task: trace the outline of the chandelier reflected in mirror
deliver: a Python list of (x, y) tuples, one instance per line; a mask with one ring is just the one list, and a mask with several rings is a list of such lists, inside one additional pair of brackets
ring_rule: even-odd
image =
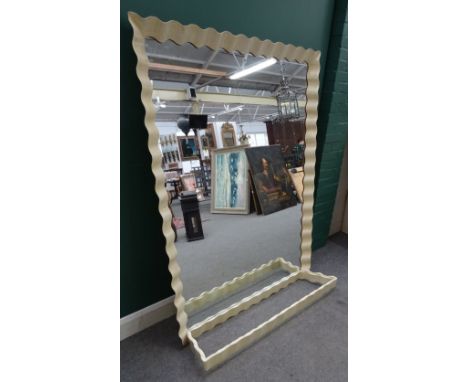
[(278, 119), (287, 119), (300, 118), (299, 109), (297, 97), (296, 93), (290, 88), (288, 79), (285, 77), (283, 63), (280, 61), (282, 78), (280, 82), (279, 88), (276, 96), (278, 108)]

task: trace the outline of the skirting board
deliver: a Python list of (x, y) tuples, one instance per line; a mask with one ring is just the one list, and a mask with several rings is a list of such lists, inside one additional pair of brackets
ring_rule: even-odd
[(130, 314), (120, 319), (120, 341), (121, 341), (153, 325), (175, 314), (176, 312), (176, 308), (174, 304), (174, 295), (167, 298), (133, 313)]

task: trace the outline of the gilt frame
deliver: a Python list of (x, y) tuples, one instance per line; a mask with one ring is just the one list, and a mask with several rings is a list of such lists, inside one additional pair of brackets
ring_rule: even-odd
[[(336, 277), (310, 272), (312, 251), (312, 221), (313, 215), (317, 118), (320, 61), (320, 52), (268, 40), (261, 40), (255, 37), (250, 38), (243, 35), (234, 35), (229, 32), (219, 32), (211, 28), (203, 29), (195, 25), (183, 25), (176, 21), (165, 22), (155, 17), (142, 18), (134, 12), (129, 12), (129, 20), (134, 32), (132, 44), (138, 60), (136, 69), (137, 75), (142, 85), (141, 99), (145, 109), (144, 121), (148, 134), (148, 148), (152, 157), (152, 171), (155, 177), (155, 191), (159, 200), (159, 211), (163, 220), (162, 230), (166, 240), (166, 252), (169, 258), (169, 270), (172, 276), (171, 286), (175, 294), (176, 318), (179, 324), (178, 334), (184, 345), (189, 343), (206, 370), (213, 368), (265, 335), (283, 322), (331, 291), (336, 285)], [(171, 225), (172, 216), (169, 206), (167, 193), (164, 186), (164, 176), (161, 164), (162, 154), (158, 146), (159, 130), (155, 127), (156, 111), (152, 102), (153, 89), (147, 74), (149, 65), (144, 43), (146, 37), (153, 38), (162, 43), (171, 40), (179, 45), (190, 43), (196, 47), (207, 46), (213, 50), (224, 49), (230, 52), (250, 53), (258, 56), (273, 57), (307, 64), (306, 117), (304, 180), (301, 227), (300, 268), (281, 259), (274, 260), (291, 273), (286, 279), (274, 283), (232, 306), (227, 310), (219, 312), (206, 323), (200, 323), (187, 327), (187, 309), (195, 304), (202, 305), (211, 299), (222, 298), (226, 290), (240, 287), (250, 278), (260, 276), (271, 262), (260, 267), (187, 301), (183, 295), (183, 285), (180, 277), (181, 271), (177, 261), (177, 252), (174, 241), (175, 235)], [(321, 287), (291, 305), (253, 330), (240, 337), (207, 358), (199, 347), (195, 338), (197, 333), (220, 323), (277, 292), (299, 278), (321, 284)]]
[[(222, 125), (221, 130), (221, 136), (224, 149), (225, 148), (231, 147), (235, 147), (237, 143), (237, 139), (235, 130), (233, 125), (227, 122)], [(230, 134), (232, 139), (232, 145), (227, 143), (226, 134)]]

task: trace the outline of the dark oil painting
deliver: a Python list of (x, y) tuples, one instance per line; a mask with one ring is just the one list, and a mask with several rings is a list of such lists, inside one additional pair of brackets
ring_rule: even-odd
[(266, 146), (247, 148), (245, 150), (253, 180), (255, 191), (258, 197), (262, 212), (265, 215), (293, 206), (297, 204), (297, 200), (293, 192), (293, 188), (290, 177), (286, 168), (284, 160), (282, 156), (280, 144), (279, 145)]

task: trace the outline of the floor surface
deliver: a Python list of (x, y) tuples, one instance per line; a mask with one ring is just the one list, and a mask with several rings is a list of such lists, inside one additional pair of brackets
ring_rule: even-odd
[[(186, 238), (185, 229), (178, 229), (178, 239), (175, 244), (178, 252), (177, 261), (181, 269), (181, 277), (184, 287), (184, 297), (188, 299), (222, 284), (276, 258), (280, 257), (299, 266), (300, 260), (301, 204), (264, 216), (253, 213), (248, 215), (216, 214), (210, 213), (210, 200), (200, 202), (200, 211), (205, 239), (188, 242)], [(173, 201), (173, 210), (176, 216), (183, 216), (178, 201)]]

